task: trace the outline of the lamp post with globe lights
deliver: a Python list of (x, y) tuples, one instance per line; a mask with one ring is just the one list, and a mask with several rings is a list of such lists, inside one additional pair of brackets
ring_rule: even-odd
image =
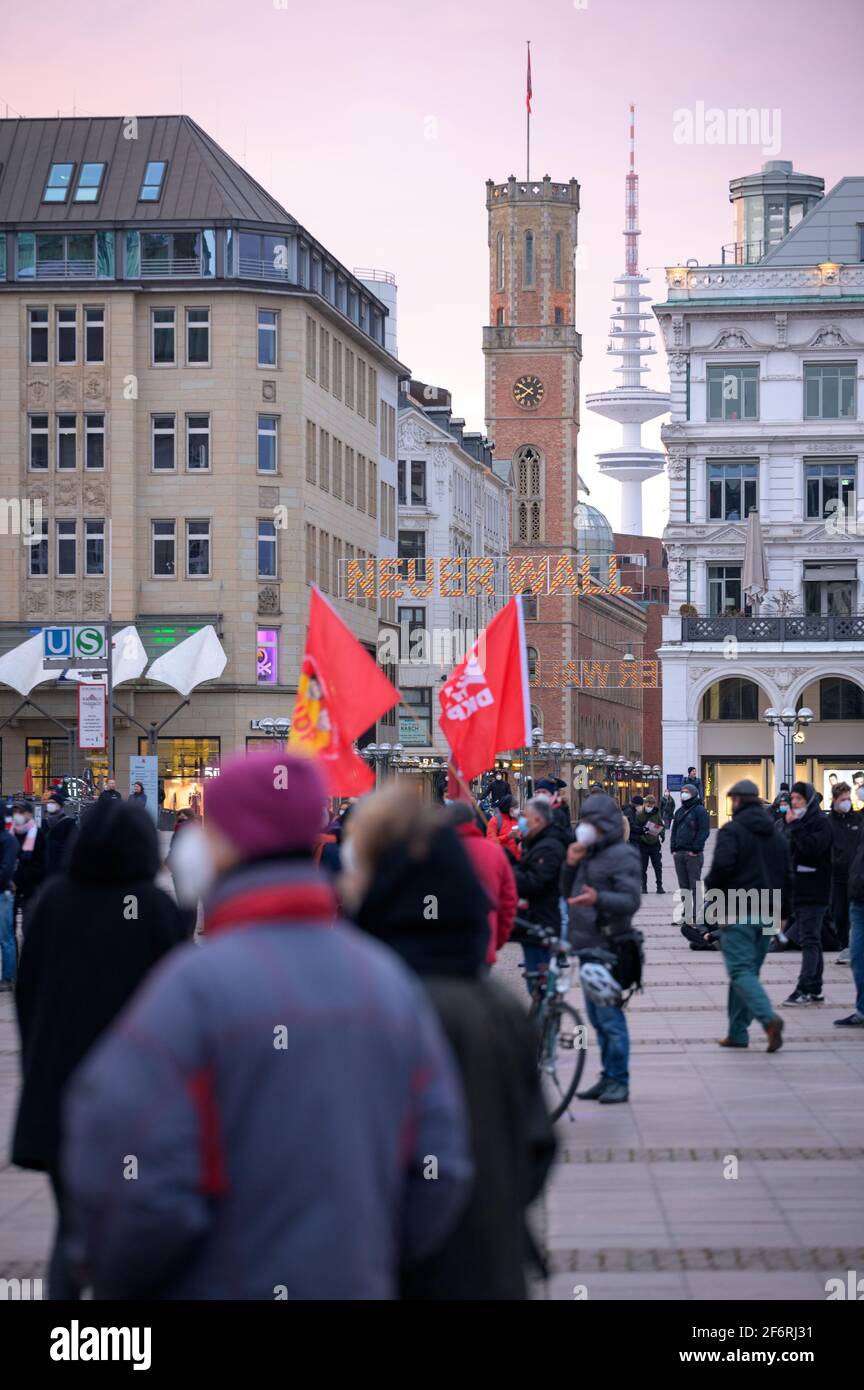
[[(782, 751), (783, 775), (779, 780), (786, 781), (791, 788), (795, 780), (795, 748), (796, 736), (804, 729), (810, 725), (814, 717), (812, 710), (805, 706), (797, 711), (789, 705), (780, 711), (772, 707), (765, 710), (763, 720), (780, 736)], [(775, 766), (775, 793), (778, 785)]]

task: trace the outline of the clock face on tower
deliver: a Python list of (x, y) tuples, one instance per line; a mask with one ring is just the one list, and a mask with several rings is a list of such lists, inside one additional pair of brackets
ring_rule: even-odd
[(536, 409), (541, 403), (545, 395), (545, 387), (538, 376), (531, 374), (526, 374), (517, 379), (514, 384), (512, 392), (514, 401), (521, 409)]

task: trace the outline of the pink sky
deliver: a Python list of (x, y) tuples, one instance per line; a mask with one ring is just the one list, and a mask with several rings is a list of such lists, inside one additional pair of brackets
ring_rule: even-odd
[[(637, 103), (637, 158), (641, 181), (642, 266), (651, 268), (654, 297), (663, 297), (663, 278), (653, 269), (690, 256), (711, 261), (734, 235), (728, 192), (729, 177), (756, 171), (767, 156), (792, 159), (797, 170), (824, 176), (828, 189), (844, 175), (864, 173), (861, 66), (864, 49), (864, 5), (855, 0), (582, 0), (434, 0), (364, 0), (363, 4), (261, 0), (143, 0), (136, 6), (81, 0), (75, 6), (42, 0), (39, 31), (59, 41), (37, 42), (30, 11), (16, 5), (5, 13), (0, 102), (29, 115), (189, 113), (347, 265), (392, 269), (399, 283), (399, 355), (418, 377), (451, 388), (455, 407), (472, 428), (483, 428), (482, 326), (487, 320), (485, 179), (525, 175), (525, 39), (533, 40), (532, 175), (581, 181), (583, 267), (577, 274), (576, 324), (583, 336), (582, 393), (615, 384), (605, 352), (611, 281), (623, 268), (622, 226), (628, 102)], [(702, 102), (709, 108), (762, 107), (781, 111), (782, 147), (768, 156), (757, 147), (675, 144), (673, 112)], [(617, 484), (597, 479), (593, 454), (616, 443), (618, 426), (583, 411), (579, 465), (597, 503), (617, 524)], [(646, 531), (662, 530), (665, 486), (661, 477), (645, 488)], [(666, 386), (663, 350), (653, 364), (652, 385)], [(657, 437), (656, 422), (645, 429), (646, 443)]]

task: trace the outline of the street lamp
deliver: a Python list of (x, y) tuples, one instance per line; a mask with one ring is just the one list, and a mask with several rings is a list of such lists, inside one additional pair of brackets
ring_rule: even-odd
[(779, 711), (773, 707), (767, 708), (763, 715), (763, 720), (780, 734), (783, 751), (783, 779), (791, 786), (795, 779), (795, 757), (794, 746), (799, 730), (808, 726), (814, 718), (813, 711), (806, 706), (797, 711), (790, 706)]

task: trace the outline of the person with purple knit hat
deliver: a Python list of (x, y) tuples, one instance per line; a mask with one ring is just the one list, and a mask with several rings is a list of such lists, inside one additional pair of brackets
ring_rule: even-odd
[[(183, 830), (185, 872), (196, 877), (204, 899), (205, 942), (180, 948), (152, 978), (74, 1077), (68, 1100), (63, 1166), (78, 1264), (98, 1299), (391, 1299), (397, 1296), (399, 1267), (430, 1255), (447, 1238), (469, 1195), (473, 1174), (462, 1089), (437, 1017), (419, 982), (388, 947), (338, 920), (334, 888), (312, 860), (325, 806), (325, 785), (314, 760), (278, 750), (230, 760), (208, 787), (204, 825)], [(121, 1155), (135, 1155), (137, 1181), (128, 1181)], [(436, 1158), (437, 1181), (425, 1181), (429, 1154)]]

